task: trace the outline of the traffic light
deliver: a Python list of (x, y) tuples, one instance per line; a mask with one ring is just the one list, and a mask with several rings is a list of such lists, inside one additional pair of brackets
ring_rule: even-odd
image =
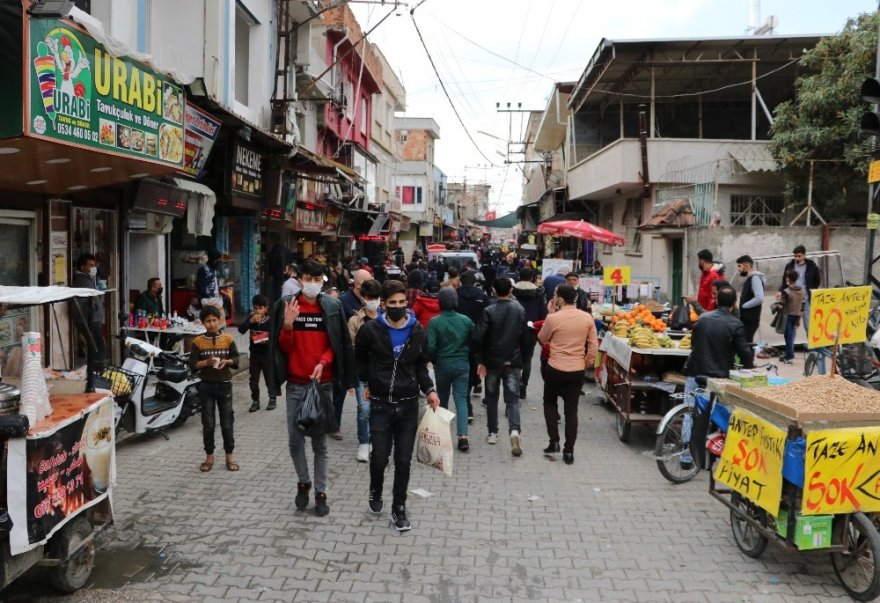
[[(861, 97), (863, 101), (875, 105), (880, 104), (880, 81), (874, 78), (866, 78), (861, 87)], [(880, 136), (880, 113), (869, 111), (862, 114), (860, 125), (861, 130), (865, 133), (871, 135)]]

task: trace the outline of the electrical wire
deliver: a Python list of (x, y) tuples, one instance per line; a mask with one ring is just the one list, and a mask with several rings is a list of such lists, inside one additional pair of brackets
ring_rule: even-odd
[[(350, 112), (349, 125), (344, 137), (338, 141), (337, 148), (332, 158), (337, 159), (345, 143), (349, 138), (354, 127), (355, 119), (360, 111), (360, 106), (363, 101), (360, 97), (360, 93), (365, 62), (366, 62), (366, 35), (362, 39), (362, 43), (360, 61), (360, 67), (356, 86), (353, 93), (353, 97), (350, 101), (351, 105), (358, 104), (355, 106), (349, 106)], [(367, 17), (367, 26), (369, 26), (374, 7), (370, 6)]]
[(448, 92), (445, 84), (440, 76), (433, 58), (425, 42), (414, 16), (414, 10), (423, 4), (427, 0), (422, 0), (410, 13), (411, 19), (419, 39), (428, 59), (453, 112), (458, 120), (468, 138), (474, 147), (487, 162), (494, 167), (498, 167), (480, 148), (464, 123)]
[(572, 26), (576, 22), (576, 17), (583, 5), (583, 0), (580, 0), (577, 7), (569, 20), (566, 28), (560, 40), (560, 42), (555, 52), (549, 62), (550, 66), (554, 63), (560, 52), (566, 39), (569, 32)]

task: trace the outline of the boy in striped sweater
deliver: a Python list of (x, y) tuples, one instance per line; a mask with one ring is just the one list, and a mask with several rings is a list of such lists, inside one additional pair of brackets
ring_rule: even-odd
[(193, 341), (188, 365), (192, 371), (199, 371), (201, 380), (198, 386), (203, 430), (203, 441), (207, 459), (199, 466), (202, 472), (210, 472), (214, 463), (214, 443), (216, 414), (219, 413), (221, 431), (226, 458), (225, 463), (228, 471), (239, 471), (239, 466), (233, 459), (234, 443), (233, 427), (234, 417), (232, 401), (232, 368), (238, 368), (239, 354), (233, 338), (229, 333), (220, 333), (221, 323), (221, 313), (218, 307), (205, 305), (201, 311), (200, 316), (207, 333), (196, 337)]

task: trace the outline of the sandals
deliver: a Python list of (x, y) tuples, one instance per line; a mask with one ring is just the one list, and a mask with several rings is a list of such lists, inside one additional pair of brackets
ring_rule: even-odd
[(200, 471), (203, 472), (208, 472), (212, 470), (213, 466), (213, 461), (209, 462), (210, 461), (204, 461), (199, 467)]
[(239, 466), (236, 462), (229, 460), (227, 460), (225, 464), (228, 471), (239, 471), (240, 467)]

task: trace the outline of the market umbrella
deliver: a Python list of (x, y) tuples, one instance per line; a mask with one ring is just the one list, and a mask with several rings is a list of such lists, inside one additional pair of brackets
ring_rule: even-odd
[(542, 223), (538, 225), (537, 233), (555, 236), (571, 237), (594, 242), (610, 245), (621, 246), (625, 244), (624, 238), (610, 231), (597, 226), (585, 221), (563, 220)]

